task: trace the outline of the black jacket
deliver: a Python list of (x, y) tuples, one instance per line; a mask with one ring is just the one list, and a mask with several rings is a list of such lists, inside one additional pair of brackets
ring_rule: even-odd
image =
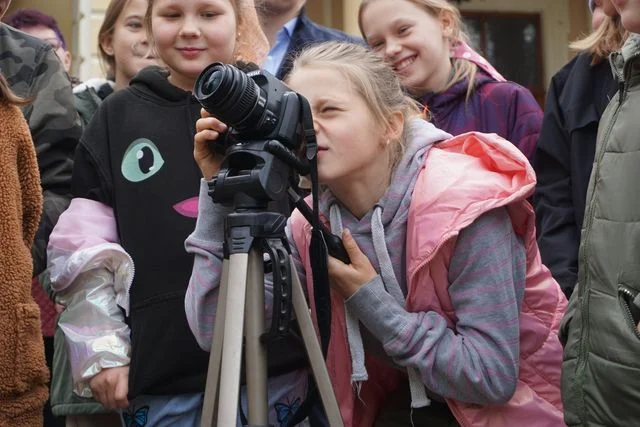
[(292, 35), (290, 43), (286, 54), (276, 74), (277, 78), (282, 79), (289, 73), (296, 55), (304, 48), (316, 43), (331, 41), (344, 41), (363, 44), (363, 40), (349, 35), (340, 31), (319, 25), (310, 20), (302, 9)]
[(113, 207), (121, 246), (133, 257), (135, 274), (130, 293), (130, 316), (128, 320), (132, 336), (132, 349), (129, 379), (129, 398), (142, 394), (165, 395), (200, 392), (204, 390), (208, 356), (197, 344), (187, 323), (184, 305), (184, 299), (193, 265), (193, 257), (184, 250), (184, 241), (195, 227), (195, 207), (199, 189), (201, 174), (193, 157), (193, 139), (200, 106), (191, 94), (170, 84), (166, 73), (155, 66), (140, 72), (132, 81), (130, 87), (110, 95), (101, 105), (83, 134), (75, 158), (73, 176), (73, 196), (92, 199)]
[(547, 96), (543, 121), (533, 161), (538, 181), (534, 196), (537, 224), (538, 242), (543, 262), (551, 271), (568, 298), (576, 285), (580, 236), (584, 213), (586, 193), (593, 163), (599, 119), (617, 88), (608, 60), (592, 67), (590, 54), (583, 53), (579, 55), (561, 69), (552, 79)]

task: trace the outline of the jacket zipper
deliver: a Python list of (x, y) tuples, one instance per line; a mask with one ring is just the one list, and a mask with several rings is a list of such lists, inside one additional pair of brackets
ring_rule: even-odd
[(639, 340), (640, 338), (640, 331), (638, 331), (638, 325), (633, 317), (630, 307), (630, 304), (633, 304), (633, 300), (638, 296), (639, 292), (625, 285), (620, 284), (618, 289), (618, 293), (621, 300), (621, 304), (624, 308), (625, 316), (634, 333)]
[[(595, 161), (596, 168), (592, 174), (594, 187), (600, 175), (600, 171), (601, 161), (604, 156), (613, 127), (617, 120), (617, 117), (626, 97), (627, 84), (624, 80), (619, 83), (618, 94), (618, 101), (605, 132), (603, 133), (602, 144), (596, 155)], [(575, 371), (575, 378), (581, 377), (586, 367), (587, 353), (585, 340), (587, 339), (585, 332), (588, 328), (589, 321), (588, 317), (589, 307), (589, 298), (581, 298), (579, 309), (581, 313), (581, 330), (578, 359)], [(585, 214), (586, 225), (585, 228), (584, 245), (581, 245), (579, 257), (583, 265), (587, 266), (587, 243), (589, 240), (593, 219), (595, 188), (594, 188), (589, 199), (589, 205), (588, 215)], [(579, 407), (579, 416), (582, 423), (586, 424), (586, 414), (584, 390), (582, 387), (578, 387), (579, 398), (577, 403)], [(583, 294), (586, 285), (589, 279), (589, 269), (585, 267), (582, 284), (579, 289), (579, 295)]]

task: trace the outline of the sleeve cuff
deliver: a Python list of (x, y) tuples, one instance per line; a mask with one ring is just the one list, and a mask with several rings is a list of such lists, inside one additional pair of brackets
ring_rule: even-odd
[(201, 179), (200, 186), (198, 206), (198, 215), (195, 229), (193, 233), (193, 237), (202, 241), (207, 241), (222, 242), (224, 239), (224, 222), (227, 215), (233, 212), (233, 208), (227, 207), (214, 203), (208, 193), (209, 188), (208, 183), (205, 179)]

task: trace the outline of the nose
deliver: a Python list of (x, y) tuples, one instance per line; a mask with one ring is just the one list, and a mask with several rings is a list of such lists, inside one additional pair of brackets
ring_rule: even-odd
[(401, 49), (401, 45), (394, 40), (389, 40), (386, 42), (385, 51), (385, 58), (389, 59), (394, 57), (399, 53)]
[(192, 17), (186, 16), (181, 27), (180, 32), (180, 37), (189, 38), (196, 38), (200, 36), (200, 31), (197, 19)]

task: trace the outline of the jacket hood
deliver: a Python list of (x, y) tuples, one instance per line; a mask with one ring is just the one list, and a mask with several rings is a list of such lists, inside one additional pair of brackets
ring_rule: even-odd
[[(422, 119), (413, 119), (408, 123), (409, 129), (405, 151), (392, 177), (390, 185), (384, 195), (376, 204), (382, 208), (382, 222), (385, 227), (391, 224), (399, 213), (398, 211), (402, 206), (402, 201), (410, 198), (416, 178), (424, 162), (424, 158), (433, 144), (452, 137), (448, 133), (436, 127), (431, 123)], [(353, 233), (363, 232), (370, 233), (370, 219), (373, 208), (359, 221), (345, 209), (341, 207), (342, 216), (345, 221), (344, 225)], [(338, 202), (330, 191), (326, 190), (320, 195), (319, 202), (321, 212), (329, 212), (332, 205)]]

